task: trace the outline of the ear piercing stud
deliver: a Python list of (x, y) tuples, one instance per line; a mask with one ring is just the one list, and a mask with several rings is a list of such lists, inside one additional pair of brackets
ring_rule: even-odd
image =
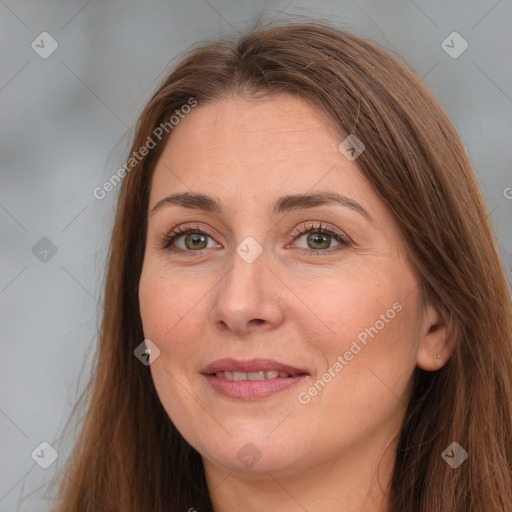
[(439, 353), (436, 355), (436, 358), (440, 359), (440, 357), (441, 357)]

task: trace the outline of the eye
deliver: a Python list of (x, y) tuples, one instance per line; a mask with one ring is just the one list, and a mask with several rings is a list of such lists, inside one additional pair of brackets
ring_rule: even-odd
[[(165, 235), (162, 241), (162, 249), (170, 249), (173, 244), (176, 249), (186, 252), (197, 252), (214, 247), (219, 247), (219, 245), (214, 242), (211, 235), (203, 229), (193, 226), (187, 225), (189, 226), (179, 226), (169, 233)], [(212, 244), (209, 244), (209, 238), (212, 240)]]
[[(320, 255), (337, 251), (349, 246), (350, 244), (346, 236), (336, 230), (321, 223), (312, 223), (300, 227), (288, 234), (300, 242), (302, 238), (304, 239), (298, 247), (304, 253)], [(160, 244), (162, 249), (168, 250), (172, 250), (186, 254), (199, 253), (203, 250), (208, 249), (222, 247), (213, 240), (212, 235), (203, 228), (192, 225), (187, 225), (183, 226), (179, 226), (164, 236)], [(332, 245), (334, 239), (337, 245)]]
[[(290, 233), (290, 236), (294, 236), (294, 240), (302, 241), (303, 245), (297, 246), (302, 249), (306, 249), (309, 253), (313, 252), (313, 254), (322, 254), (334, 252), (331, 249), (339, 250), (350, 245), (345, 235), (321, 223), (302, 226), (295, 231)], [(333, 246), (332, 245), (333, 240), (337, 242), (337, 245)]]

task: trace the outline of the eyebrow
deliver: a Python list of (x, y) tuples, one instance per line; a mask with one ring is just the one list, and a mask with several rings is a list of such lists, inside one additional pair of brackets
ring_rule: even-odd
[[(363, 216), (367, 220), (374, 225), (374, 221), (368, 212), (356, 201), (344, 195), (326, 191), (310, 194), (305, 194), (285, 195), (278, 199), (272, 206), (270, 211), (274, 216), (285, 213), (298, 210), (311, 208), (324, 205), (337, 204), (349, 208)], [(170, 195), (157, 202), (150, 212), (150, 216), (166, 205), (174, 205), (187, 208), (198, 209), (214, 213), (222, 213), (222, 208), (221, 203), (218, 199), (204, 194), (193, 193), (185, 192)]]

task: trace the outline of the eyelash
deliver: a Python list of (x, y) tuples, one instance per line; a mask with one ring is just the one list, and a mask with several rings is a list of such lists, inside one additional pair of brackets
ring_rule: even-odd
[[(319, 225), (314, 224), (302, 226), (296, 229), (295, 234), (293, 231), (288, 233), (292, 237), (294, 241), (302, 236), (311, 232), (316, 232), (324, 235), (328, 235), (341, 244), (335, 248), (321, 249), (309, 249), (299, 248), (300, 252), (305, 252), (316, 255), (325, 255), (350, 246), (348, 239), (341, 233), (321, 223), (317, 224)], [(213, 238), (213, 235), (206, 230), (193, 225), (179, 226), (167, 234), (163, 236), (160, 245), (161, 249), (166, 250), (171, 250), (170, 246), (174, 241), (182, 236), (190, 233), (203, 234)], [(196, 251), (179, 249), (175, 249), (175, 252), (182, 252), (188, 255), (193, 256), (201, 255), (205, 249)]]

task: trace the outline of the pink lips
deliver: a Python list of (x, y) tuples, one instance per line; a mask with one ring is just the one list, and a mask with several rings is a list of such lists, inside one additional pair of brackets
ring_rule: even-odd
[[(228, 358), (215, 361), (206, 366), (201, 372), (214, 390), (223, 395), (232, 398), (244, 400), (252, 400), (267, 397), (284, 390), (288, 389), (304, 379), (309, 375), (307, 371), (287, 365), (268, 359), (254, 359), (247, 361), (241, 361)], [(288, 373), (291, 377), (280, 377), (268, 379), (251, 381), (247, 380), (236, 381), (221, 377), (217, 377), (214, 373), (223, 372), (260, 372), (263, 371), (271, 371), (284, 372)]]
[(285, 372), (293, 376), (300, 374), (308, 374), (306, 370), (296, 368), (288, 365), (282, 364), (276, 361), (268, 359), (252, 359), (248, 361), (241, 361), (230, 358), (225, 358), (213, 362), (206, 366), (201, 372), (204, 374), (212, 374), (223, 371), (253, 372), (262, 371), (278, 371)]

